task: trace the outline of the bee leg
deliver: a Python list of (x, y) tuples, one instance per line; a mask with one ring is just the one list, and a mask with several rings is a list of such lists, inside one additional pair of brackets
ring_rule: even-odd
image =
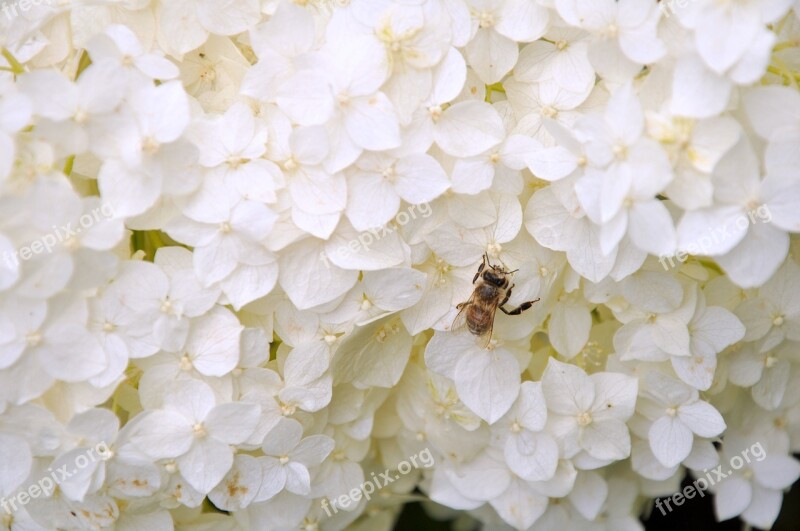
[(487, 259), (487, 255), (485, 254), (484, 254), (482, 263), (481, 264), (478, 270), (473, 279), (473, 284), (475, 283), (484, 269), (486, 264)]
[(541, 299), (537, 298), (536, 300), (525, 302), (515, 309), (511, 310), (506, 310), (501, 304), (500, 309), (507, 315), (518, 315), (530, 308), (534, 303), (539, 301)]
[(507, 303), (511, 296), (513, 288), (515, 287), (515, 284), (512, 284), (508, 289), (505, 297), (499, 305), (502, 308)]

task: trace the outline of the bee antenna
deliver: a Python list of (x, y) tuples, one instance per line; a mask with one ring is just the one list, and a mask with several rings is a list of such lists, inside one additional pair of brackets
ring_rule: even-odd
[(510, 271), (509, 270), (508, 274), (512, 274), (519, 271), (519, 269), (514, 269), (516, 270)]

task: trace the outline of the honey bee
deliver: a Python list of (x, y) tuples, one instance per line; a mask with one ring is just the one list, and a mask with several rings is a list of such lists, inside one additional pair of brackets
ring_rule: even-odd
[(484, 254), (482, 262), (473, 279), (474, 291), (468, 301), (460, 303), (456, 307), (459, 311), (451, 327), (452, 331), (458, 330), (465, 325), (472, 334), (481, 338), (484, 346), (488, 345), (492, 333), (495, 315), (498, 308), (507, 315), (518, 315), (530, 308), (539, 298), (532, 301), (525, 302), (513, 310), (509, 310), (504, 307), (511, 296), (514, 284), (510, 284), (512, 276), (517, 270), (509, 271), (499, 265), (493, 265), (489, 262), (488, 255)]

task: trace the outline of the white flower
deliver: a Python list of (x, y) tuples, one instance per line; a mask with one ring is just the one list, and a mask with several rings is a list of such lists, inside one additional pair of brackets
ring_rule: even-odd
[(505, 0), (498, 2), (485, 2), (478, 0), (468, 1), (472, 17), (472, 26), (473, 36), (465, 50), (467, 59), (484, 82), (490, 84), (500, 81), (511, 69), (517, 61), (518, 53), (518, 42), (529, 42), (537, 39), (544, 34), (549, 22), (549, 12), (535, 1), (515, 0)]
[(106, 158), (98, 175), (98, 183), (102, 196), (113, 204), (116, 216), (131, 216), (143, 213), (155, 204), (164, 185), (175, 177), (169, 173), (178, 168), (186, 159), (195, 156), (195, 151), (190, 145), (178, 141), (189, 122), (189, 104), (187, 96), (180, 84), (174, 81), (165, 83), (157, 87), (147, 86), (136, 89), (127, 106), (122, 109), (116, 119), (106, 124), (103, 131), (104, 135), (96, 141), (93, 150), (98, 155)]
[(494, 442), (498, 448), (503, 448), (506, 463), (511, 471), (526, 481), (547, 481), (555, 475), (559, 454), (557, 444), (545, 430), (547, 411), (541, 384), (534, 382), (523, 382), (520, 388), (520, 393), (514, 406), (492, 427)]
[(450, 186), (447, 176), (437, 160), (425, 153), (397, 159), (380, 155), (363, 155), (356, 163), (357, 168), (348, 180), (348, 198), (347, 215), (356, 230), (362, 231), (382, 226), (391, 220), (397, 213), (401, 203), (401, 199), (412, 205), (427, 203), (437, 198)]
[(649, 429), (648, 436), (651, 450), (655, 456), (663, 465), (668, 467), (676, 465), (685, 459), (691, 451), (694, 437), (715, 437), (724, 431), (726, 427), (721, 415), (713, 406), (699, 399), (698, 391), (660, 372), (650, 372), (646, 378), (639, 409), (652, 423)]
[(632, 0), (607, 0), (591, 3), (584, 3), (579, 0), (567, 0), (555, 3), (558, 12), (569, 24), (580, 27), (595, 35), (595, 40), (589, 48), (589, 57), (595, 70), (602, 76), (615, 81), (625, 81), (637, 73), (641, 65), (651, 63), (663, 57), (665, 50), (664, 44), (656, 35), (659, 16), (659, 11), (655, 3)]
[(303, 428), (296, 420), (284, 419), (268, 432), (262, 447), (265, 457), (259, 459), (263, 476), (263, 480), (255, 501), (268, 500), (285, 489), (296, 494), (304, 495), (310, 492), (310, 483), (309, 468), (321, 464), (334, 448), (334, 440), (324, 435), (313, 435), (303, 438)]
[(128, 83), (147, 82), (151, 79), (168, 80), (178, 76), (178, 68), (172, 63), (160, 55), (146, 52), (135, 33), (129, 27), (119, 24), (108, 26), (103, 33), (94, 36), (87, 43), (86, 47), (94, 64), (100, 64), (107, 63), (119, 69), (117, 74), (122, 76)]
[(778, 268), (786, 256), (788, 249), (788, 237), (785, 231), (796, 225), (797, 212), (785, 207), (785, 201), (791, 201), (793, 187), (789, 184), (794, 179), (787, 170), (793, 157), (788, 144), (780, 144), (775, 150), (767, 150), (765, 164), (768, 174), (761, 180), (758, 160), (749, 142), (743, 137), (718, 164), (712, 177), (714, 185), (714, 205), (708, 208), (685, 212), (678, 226), (678, 248), (690, 253), (714, 256), (736, 285), (751, 287), (763, 284)]
[(800, 267), (794, 262), (790, 260), (783, 264), (767, 283), (758, 290), (758, 295), (743, 302), (736, 310), (736, 314), (742, 321), (746, 328), (744, 339), (748, 341), (761, 340), (759, 351), (764, 352), (777, 346), (786, 339), (794, 341), (800, 341), (800, 302), (792, 294), (797, 292), (800, 287)]
[(159, 25), (158, 39), (167, 52), (179, 58), (184, 54), (204, 43), (210, 33), (222, 35), (233, 35), (244, 31), (259, 20), (259, 5), (257, 0), (250, 0), (234, 5), (224, 5), (208, 0), (202, 0), (198, 2), (181, 0), (171, 3), (157, 4), (157, 17)]
[[(731, 463), (733, 458), (738, 457), (744, 465), (714, 486), (715, 494), (714, 502), (717, 519), (724, 520), (739, 516), (748, 524), (762, 528), (770, 528), (778, 516), (783, 491), (800, 477), (800, 463), (793, 457), (770, 447), (764, 448), (761, 442), (751, 443), (752, 437), (741, 433), (732, 432), (726, 436), (721, 453), (721, 461)], [(755, 444), (759, 445), (762, 455), (755, 455)], [(745, 452), (751, 449), (750, 456)]]
[(257, 405), (245, 403), (229, 403), (217, 404), (210, 387), (198, 381), (175, 382), (164, 398), (164, 408), (144, 412), (141, 417), (135, 420), (136, 427), (130, 441), (137, 446), (142, 453), (154, 459), (175, 458), (180, 471), (192, 487), (203, 493), (208, 493), (221, 481), (233, 464), (233, 451), (229, 445), (241, 444), (255, 428), (260, 410)]
[(638, 384), (636, 379), (625, 375), (605, 372), (588, 375), (576, 366), (563, 363), (551, 358), (542, 377), (542, 388), (550, 415), (548, 415), (548, 427), (558, 441), (564, 456), (570, 458), (584, 452), (593, 459), (607, 463), (627, 457), (630, 453), (630, 436), (625, 423), (633, 414)]

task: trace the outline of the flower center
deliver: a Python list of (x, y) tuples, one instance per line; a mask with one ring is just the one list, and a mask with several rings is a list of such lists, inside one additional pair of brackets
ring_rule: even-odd
[(203, 438), (207, 436), (207, 431), (203, 424), (201, 423), (196, 423), (192, 428), (194, 436), (197, 438)]
[(31, 347), (35, 347), (39, 346), (42, 342), (43, 337), (40, 332), (36, 331), (36, 332), (29, 333), (26, 337), (27, 344)]
[(577, 418), (577, 422), (579, 426), (584, 427), (585, 427), (592, 423), (592, 418), (589, 412), (582, 412)]
[(298, 164), (294, 157), (293, 156), (283, 162), (283, 165), (284, 169), (288, 171), (292, 171), (297, 168)]
[(159, 151), (160, 145), (153, 137), (147, 137), (142, 140), (142, 148), (143, 152), (149, 155), (153, 155)]
[(477, 16), (479, 27), (484, 29), (492, 27), (495, 23), (494, 16), (490, 13), (484, 12), (480, 12)]

